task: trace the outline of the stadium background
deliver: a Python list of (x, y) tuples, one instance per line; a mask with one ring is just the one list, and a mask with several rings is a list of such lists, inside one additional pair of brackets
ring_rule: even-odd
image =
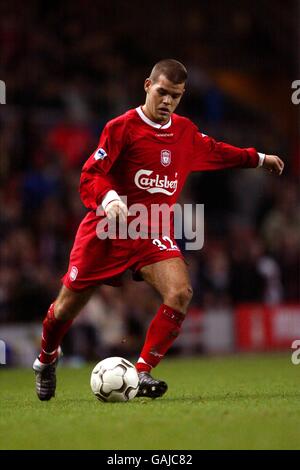
[[(193, 302), (181, 336), (173, 349), (173, 353), (194, 354), (289, 348), (293, 339), (300, 339), (300, 231), (299, 178), (300, 160), (298, 107), (291, 103), (292, 81), (300, 78), (299, 53), (299, 4), (296, 0), (280, 1), (180, 1), (164, 2), (86, 1), (43, 2), (31, 0), (0, 3), (0, 79), (6, 82), (8, 104), (0, 106), (1, 204), (0, 259), (0, 337), (7, 344), (7, 363), (13, 365), (30, 365), (38, 349), (41, 320), (60, 287), (60, 278), (65, 271), (76, 228), (86, 211), (77, 193), (81, 166), (96, 146), (100, 132), (107, 120), (144, 102), (143, 82), (155, 62), (166, 57), (176, 58), (186, 64), (189, 74), (187, 93), (180, 105), (179, 112), (193, 119), (204, 133), (239, 146), (254, 146), (260, 151), (281, 156), (286, 164), (284, 175), (280, 178), (263, 171), (226, 171), (194, 175), (188, 182), (180, 201), (205, 203), (205, 246), (200, 252), (186, 253), (194, 290)], [(121, 289), (101, 287), (77, 320), (65, 341), (66, 359), (75, 364), (115, 354), (131, 357), (137, 354), (145, 331), (160, 299), (143, 283), (135, 283), (128, 278)]]

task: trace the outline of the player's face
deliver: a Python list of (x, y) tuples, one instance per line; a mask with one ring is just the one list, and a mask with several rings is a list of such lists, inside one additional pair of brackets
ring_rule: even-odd
[(143, 110), (148, 117), (155, 122), (163, 124), (168, 122), (172, 113), (175, 111), (180, 101), (185, 90), (185, 83), (175, 84), (167, 79), (164, 75), (160, 75), (156, 81), (152, 81), (151, 79), (146, 79), (145, 83), (146, 101)]

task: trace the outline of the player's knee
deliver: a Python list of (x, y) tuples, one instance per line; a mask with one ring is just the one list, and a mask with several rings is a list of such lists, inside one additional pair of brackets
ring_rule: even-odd
[(192, 298), (193, 292), (192, 287), (189, 285), (184, 285), (179, 288), (174, 289), (170, 289), (169, 294), (168, 292), (167, 299), (168, 297), (167, 303), (183, 313), (185, 313), (186, 310)]
[(78, 309), (76, 309), (76, 306), (66, 299), (60, 299), (58, 298), (55, 302), (54, 310), (56, 318), (62, 321), (68, 321), (72, 319), (77, 315), (78, 311)]
[(188, 286), (183, 287), (183, 289), (179, 291), (179, 300), (183, 306), (184, 305), (187, 308), (191, 300), (193, 295), (193, 291), (191, 286), (190, 285), (186, 285)]

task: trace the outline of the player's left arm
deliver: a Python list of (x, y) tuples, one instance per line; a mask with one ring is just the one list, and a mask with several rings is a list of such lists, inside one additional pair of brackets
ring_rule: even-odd
[(278, 156), (274, 155), (265, 155), (265, 157), (262, 164), (262, 167), (265, 168), (271, 172), (273, 172), (276, 174), (281, 175), (283, 171), (284, 167), (284, 163)]
[(252, 168), (263, 167), (277, 174), (281, 174), (283, 170), (284, 164), (282, 160), (278, 157), (273, 155), (266, 155), (259, 152), (254, 147), (246, 148), (241, 148), (222, 142), (218, 142), (214, 139), (196, 130), (194, 134), (193, 148), (192, 171), (208, 171), (235, 168)]

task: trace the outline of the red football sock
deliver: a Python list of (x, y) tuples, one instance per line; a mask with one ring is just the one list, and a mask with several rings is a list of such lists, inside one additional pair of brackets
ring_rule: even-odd
[(65, 322), (60, 320), (56, 319), (54, 315), (54, 303), (52, 303), (43, 322), (43, 328), (41, 344), (41, 352), (39, 356), (39, 360), (43, 363), (47, 363), (48, 364), (52, 362), (56, 359), (57, 355), (58, 348), (64, 336), (69, 329), (73, 321), (74, 320), (69, 320)]
[(162, 304), (152, 321), (148, 329), (145, 342), (139, 359), (136, 365), (138, 372), (147, 371), (145, 372), (150, 372), (152, 367), (156, 366), (164, 356), (169, 349), (180, 332), (181, 324), (185, 317), (184, 314), (164, 304)]

